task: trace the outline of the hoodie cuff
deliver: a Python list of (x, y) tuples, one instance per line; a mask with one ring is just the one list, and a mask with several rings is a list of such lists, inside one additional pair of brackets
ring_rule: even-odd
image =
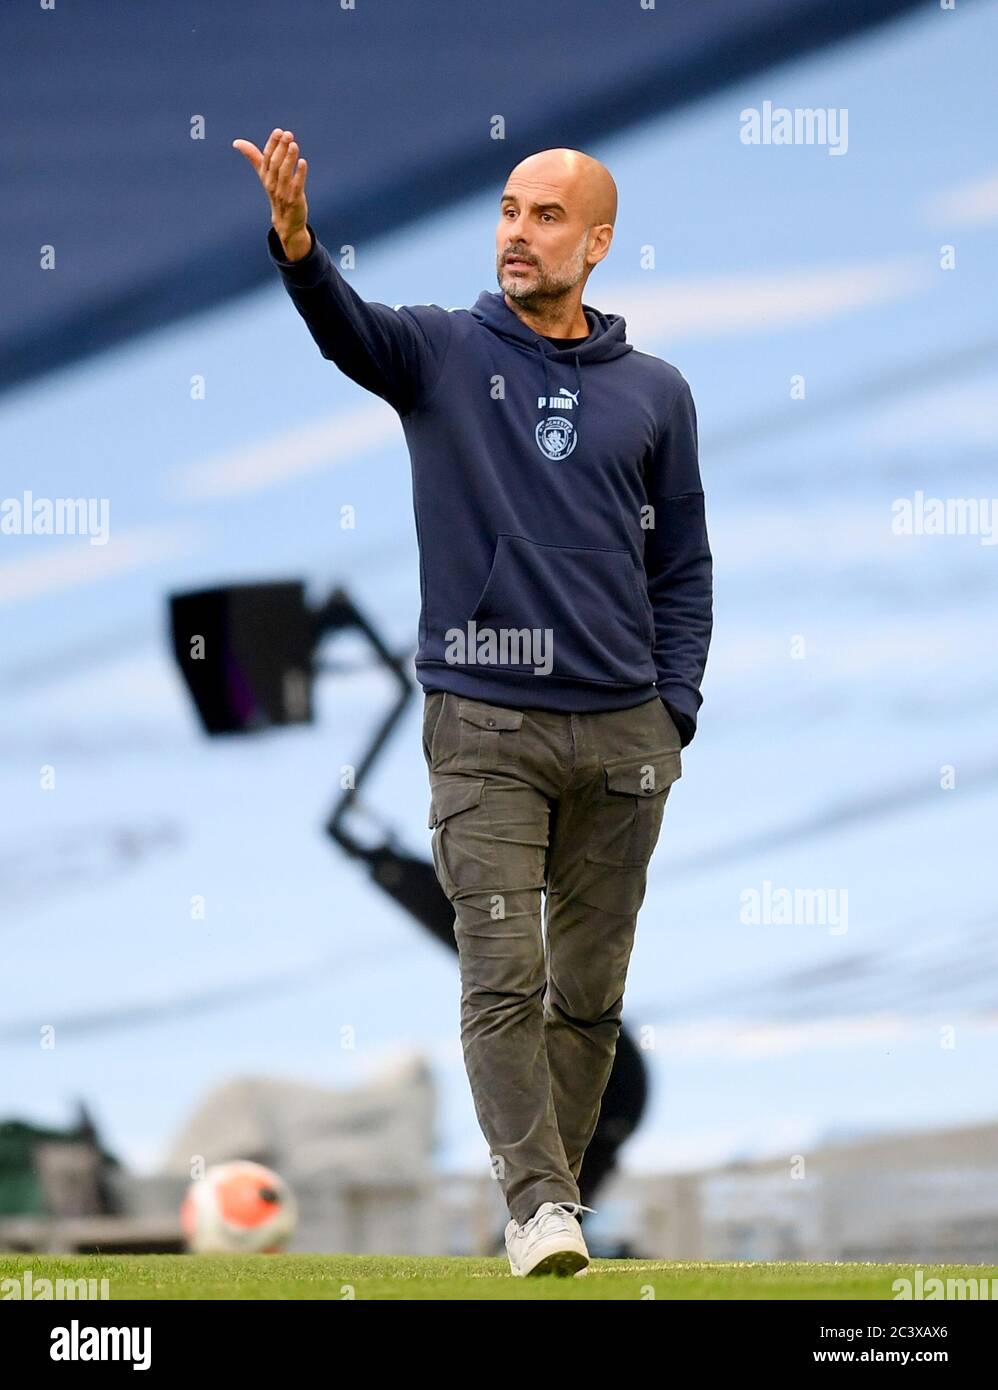
[[(676, 702), (676, 691), (670, 688), (666, 694), (659, 692), (661, 698), (680, 735), (681, 747), (685, 748), (692, 740), (695, 734), (697, 725), (696, 713), (690, 713)], [(688, 693), (682, 692), (686, 697), (684, 704), (688, 699)]]
[(271, 259), (287, 284), (308, 288), (313, 286), (321, 279), (324, 272), (323, 250), (310, 223), (305, 224), (311, 238), (311, 247), (306, 256), (296, 261), (290, 261), (286, 258), (283, 246), (273, 226), (267, 232), (268, 249)]

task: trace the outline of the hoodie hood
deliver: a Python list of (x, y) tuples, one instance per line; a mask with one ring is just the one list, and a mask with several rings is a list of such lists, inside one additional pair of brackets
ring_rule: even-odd
[(482, 291), (470, 311), (471, 315), (494, 333), (533, 350), (538, 346), (555, 361), (566, 362), (578, 357), (583, 364), (617, 358), (633, 350), (632, 345), (626, 341), (626, 321), (621, 315), (605, 314), (583, 302), (582, 308), (591, 332), (586, 341), (575, 347), (557, 349), (529, 326), (506, 305), (503, 293)]
[(538, 398), (538, 411), (556, 408), (560, 397), (551, 395), (549, 363), (565, 366), (573, 362), (576, 382), (577, 419), (582, 415), (582, 365), (611, 360), (632, 352), (633, 346), (626, 341), (626, 321), (622, 315), (604, 313), (584, 303), (582, 308), (591, 332), (586, 340), (575, 347), (557, 348), (530, 327), (508, 307), (503, 293), (482, 291), (470, 311), (471, 315), (487, 329), (527, 350), (538, 353), (541, 371), (542, 393)]

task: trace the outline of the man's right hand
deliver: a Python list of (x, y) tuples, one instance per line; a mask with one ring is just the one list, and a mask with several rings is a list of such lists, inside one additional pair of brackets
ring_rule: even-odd
[(233, 146), (247, 158), (257, 173), (270, 200), (272, 223), (289, 261), (301, 260), (311, 250), (311, 237), (307, 227), (308, 210), (304, 190), (308, 161), (298, 158), (299, 148), (294, 141), (292, 132), (274, 128), (262, 152), (251, 142), (239, 139), (233, 141)]

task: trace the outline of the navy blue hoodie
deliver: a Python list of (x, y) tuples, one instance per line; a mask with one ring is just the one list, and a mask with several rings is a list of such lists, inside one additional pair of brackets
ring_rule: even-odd
[(303, 259), (289, 263), (273, 227), (267, 236), (270, 255), (321, 353), (357, 383), (386, 400), (400, 415), (411, 458), (414, 511), (420, 557), (421, 608), (415, 671), (422, 685), (501, 705), (567, 711), (595, 711), (631, 707), (659, 695), (675, 718), (685, 745), (693, 737), (712, 625), (712, 568), (698, 465), (696, 416), (689, 385), (675, 367), (626, 343), (624, 318), (582, 305), (591, 333), (579, 346), (558, 349), (509, 310), (501, 293), (482, 292), (471, 309), (446, 309), (434, 304), (388, 306), (363, 300), (341, 274), (310, 226), (313, 247)]

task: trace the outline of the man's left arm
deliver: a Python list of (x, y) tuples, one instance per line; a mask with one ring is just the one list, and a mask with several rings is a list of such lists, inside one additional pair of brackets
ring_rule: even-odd
[(700, 691), (712, 632), (712, 559), (707, 534), (704, 501), (699, 469), (696, 411), (689, 386), (684, 379), (653, 454), (646, 477), (646, 496), (652, 510), (646, 521), (644, 560), (648, 591), (654, 613), (656, 688), (680, 732), (683, 747), (693, 739), (702, 698)]

